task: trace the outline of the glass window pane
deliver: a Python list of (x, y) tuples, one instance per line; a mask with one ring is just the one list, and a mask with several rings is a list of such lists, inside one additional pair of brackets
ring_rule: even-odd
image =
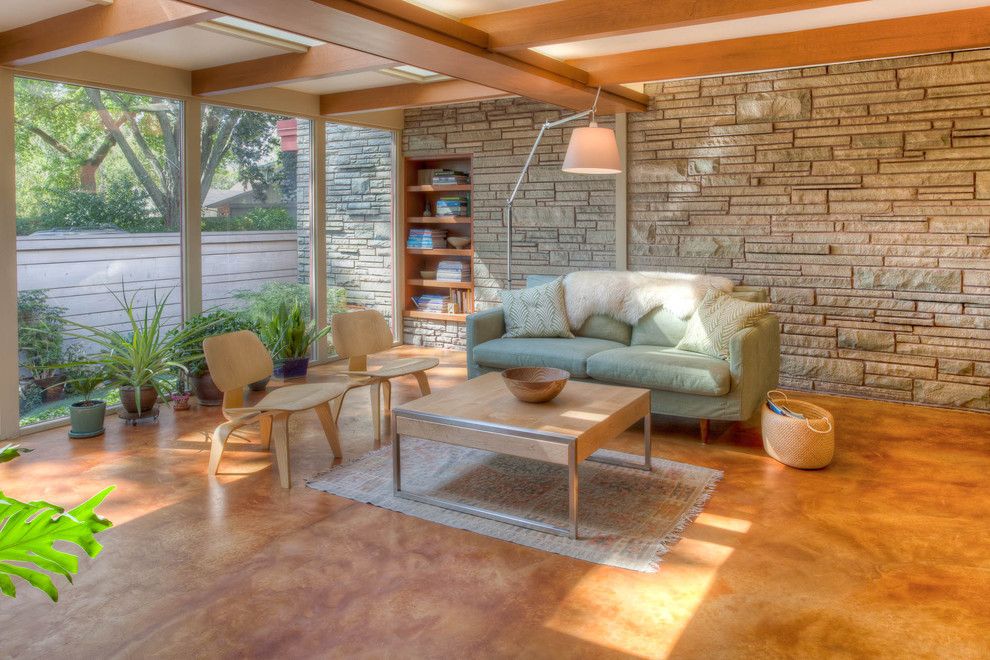
[(375, 309), (384, 315), (396, 333), (400, 330), (393, 317), (392, 257), (393, 145), (394, 134), (389, 131), (329, 123), (326, 130), (327, 158), (326, 197), (327, 225), (326, 229), (328, 297), (337, 304), (328, 306), (328, 315), (338, 311), (346, 303), (352, 306)]
[[(113, 295), (132, 297), (142, 314), (144, 306), (167, 298), (162, 330), (175, 326), (181, 317), (180, 242), (182, 171), (180, 159), (182, 104), (174, 100), (23, 78), (15, 79), (16, 151), (17, 257), (21, 426), (66, 417), (69, 403), (81, 399), (70, 379), (79, 375), (71, 369), (50, 368), (95, 351), (92, 344), (66, 336), (75, 323), (123, 332), (128, 329), (127, 317)], [(101, 397), (115, 404), (117, 392), (104, 392)]]
[(283, 302), (290, 309), (298, 303), (305, 319), (312, 318), (308, 270), (310, 170), (308, 152), (300, 158), (300, 144), (307, 144), (311, 123), (307, 120), (209, 105), (204, 105), (202, 117), (202, 242), (203, 308), (206, 313), (222, 310), (235, 311), (245, 324), (260, 323), (271, 318)]

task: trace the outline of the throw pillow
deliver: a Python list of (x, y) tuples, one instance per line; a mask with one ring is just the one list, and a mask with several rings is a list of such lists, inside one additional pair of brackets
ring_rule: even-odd
[(502, 299), (506, 331), (504, 338), (533, 338), (574, 337), (570, 330), (565, 309), (562, 279), (558, 279), (553, 282), (541, 286), (502, 292)]
[(688, 322), (685, 335), (675, 348), (728, 360), (730, 339), (738, 331), (753, 325), (762, 317), (768, 313), (770, 307), (769, 303), (753, 303), (744, 301), (715, 288), (710, 288), (697, 309)]

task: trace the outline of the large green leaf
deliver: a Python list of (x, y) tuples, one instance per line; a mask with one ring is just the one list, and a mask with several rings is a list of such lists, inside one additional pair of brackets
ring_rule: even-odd
[(68, 511), (47, 502), (22, 502), (0, 493), (0, 592), (13, 598), (17, 593), (11, 576), (20, 578), (49, 595), (53, 601), (58, 601), (58, 592), (50, 576), (43, 571), (63, 575), (71, 582), (73, 574), (78, 573), (78, 559), (75, 555), (54, 548), (53, 543), (60, 541), (77, 545), (91, 557), (97, 556), (103, 547), (93, 536), (111, 526), (111, 522), (97, 513), (95, 509), (115, 487), (110, 486), (76, 507)]
[(0, 449), (0, 463), (8, 462), (27, 452), (33, 451), (32, 449), (13, 444), (8, 444), (1, 448)]

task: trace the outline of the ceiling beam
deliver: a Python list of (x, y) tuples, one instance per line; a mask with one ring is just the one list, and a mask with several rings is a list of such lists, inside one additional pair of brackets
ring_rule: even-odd
[(674, 79), (778, 69), (989, 47), (990, 43), (990, 7), (972, 9), (791, 32), (577, 59), (568, 63), (590, 72), (590, 84), (623, 83)]
[(426, 84), (415, 83), (322, 95), (320, 99), (320, 114), (338, 116), (370, 111), (402, 109), (486, 100), (511, 96), (505, 92), (466, 81), (453, 80)]
[(396, 64), (390, 60), (333, 44), (313, 46), (305, 53), (291, 53), (196, 70), (192, 72), (192, 94), (206, 96), (269, 87), (345, 74), (379, 70)]
[[(455, 35), (438, 30), (443, 22), (431, 17), (429, 27), (413, 22), (407, 9), (394, 13), (348, 0), (282, 0), (276, 4), (268, 0), (186, 0), (191, 4), (361, 51), (502, 91), (577, 110), (589, 108), (595, 97), (595, 88), (557, 71), (488, 50)], [(645, 110), (648, 100), (644, 95), (634, 92), (604, 90), (599, 103), (599, 112), (603, 114)]]
[(692, 2), (658, 2), (654, 0), (560, 0), (560, 1), (466, 18), (464, 23), (489, 34), (489, 47), (493, 50), (508, 52), (532, 47), (687, 26), (853, 3), (862, 0), (696, 0)]
[(217, 18), (220, 14), (171, 0), (117, 0), (111, 4), (98, 4), (0, 33), (0, 64), (19, 66), (33, 64), (138, 37)]

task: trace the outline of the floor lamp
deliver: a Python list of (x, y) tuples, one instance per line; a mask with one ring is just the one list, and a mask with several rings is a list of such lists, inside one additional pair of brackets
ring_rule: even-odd
[(546, 120), (538, 134), (512, 191), (506, 202), (504, 213), (507, 235), (507, 262), (506, 289), (511, 289), (512, 251), (512, 219), (513, 203), (521, 186), (544, 134), (548, 130), (582, 118), (590, 116), (590, 123), (588, 127), (577, 128), (572, 132), (562, 167), (562, 171), (577, 174), (617, 174), (621, 172), (621, 163), (615, 135), (613, 129), (598, 127), (594, 117), (601, 88), (599, 88), (591, 109), (553, 121)]

